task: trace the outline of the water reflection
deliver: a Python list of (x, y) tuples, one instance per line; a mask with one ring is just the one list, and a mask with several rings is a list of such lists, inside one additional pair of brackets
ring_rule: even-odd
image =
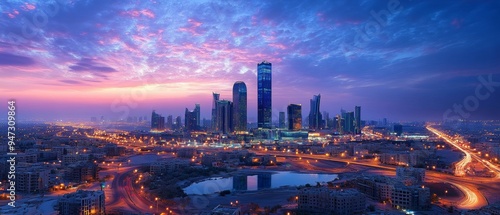
[(226, 190), (243, 190), (253, 191), (262, 189), (275, 188), (283, 186), (298, 186), (308, 184), (314, 185), (318, 182), (327, 182), (335, 180), (338, 176), (335, 174), (309, 174), (290, 172), (263, 172), (261, 173), (254, 173), (246, 174), (242, 173), (229, 178), (210, 178), (210, 179), (192, 184), (184, 189), (185, 193), (189, 195), (192, 194), (198, 194), (198, 195), (215, 193)]

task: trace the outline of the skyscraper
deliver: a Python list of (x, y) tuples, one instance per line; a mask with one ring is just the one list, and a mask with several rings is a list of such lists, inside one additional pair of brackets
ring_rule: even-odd
[(302, 122), (301, 105), (299, 104), (291, 104), (287, 106), (288, 122), (288, 129), (291, 130), (296, 131), (301, 130), (302, 126)]
[(400, 124), (394, 124), (393, 129), (397, 136), (401, 136), (403, 132), (403, 126)]
[(217, 103), (219, 100), (220, 94), (213, 92), (213, 96), (212, 111), (211, 125), (212, 129), (213, 130), (215, 131), (217, 127), (216, 121), (217, 117), (217, 113), (216, 109)]
[(232, 116), (233, 104), (231, 101), (225, 100), (220, 100), (218, 102), (217, 100), (216, 110), (217, 114), (216, 112), (217, 119), (216, 117), (216, 123), (217, 126), (215, 130), (224, 134), (227, 134), (233, 131), (232, 120)]
[(177, 116), (176, 119), (176, 129), (181, 129), (182, 127), (181, 116)]
[(186, 130), (191, 131), (198, 130), (199, 126), (197, 124), (199, 120), (198, 118), (199, 114), (199, 106), (198, 104), (194, 107), (196, 108), (192, 111), (189, 111), (186, 107), (185, 112), (185, 126)]
[(355, 132), (355, 127), (354, 125), (355, 121), (354, 112), (345, 112), (342, 114), (343, 122), (343, 129), (342, 129), (344, 133), (351, 133), (351, 134)]
[(272, 93), (271, 89), (272, 83), (272, 64), (266, 61), (260, 62), (257, 67), (258, 85), (258, 128), (266, 128), (270, 129), (272, 125)]
[(241, 81), (238, 81), (234, 83), (233, 88), (233, 122), (234, 130), (237, 131), (246, 131), (247, 127), (247, 89), (245, 83)]
[(196, 114), (196, 126), (199, 128), (201, 128), (200, 115), (200, 104), (195, 104), (195, 108), (194, 110)]
[(162, 115), (156, 113), (154, 109), (152, 113), (151, 124), (151, 130), (156, 130), (154, 131), (163, 130), (165, 129), (165, 118), (161, 116)]
[(359, 106), (355, 106), (355, 134), (361, 134), (361, 107)]
[(167, 128), (169, 129), (173, 129), (173, 119), (172, 115), (169, 115), (167, 118)]
[(284, 128), (286, 127), (285, 123), (286, 125), (285, 120), (285, 112), (279, 112), (279, 128)]
[(319, 93), (316, 97), (316, 95), (313, 96), (313, 99), (310, 100), (310, 105), (309, 122), (309, 128), (315, 130), (323, 129), (322, 128), (322, 115), (320, 111), (320, 101), (321, 97)]

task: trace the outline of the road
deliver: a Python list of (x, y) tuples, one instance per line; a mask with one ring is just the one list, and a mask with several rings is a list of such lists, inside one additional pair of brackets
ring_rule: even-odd
[[(492, 182), (492, 179), (484, 178), (458, 177), (438, 172), (426, 171), (426, 180), (449, 183), (454, 185), (464, 194), (464, 198), (457, 203), (456, 207), (463, 209), (476, 209), (488, 205), (488, 201), (486, 198), (478, 188), (486, 183)], [(385, 170), (387, 175), (394, 174), (396, 167), (364, 162), (348, 160), (343, 158), (339, 158), (322, 155), (298, 154), (278, 152), (279, 151), (268, 151), (266, 152), (256, 151), (256, 154), (264, 155), (265, 154), (276, 155), (276, 156), (297, 158), (341, 162), (351, 165), (358, 165)], [(499, 189), (500, 185), (498, 183), (490, 184), (495, 189)]]
[(430, 126), (426, 126), (427, 129), (439, 137), (444, 139), (446, 143), (447, 143), (453, 146), (461, 151), (465, 154), (464, 158), (459, 162), (455, 164), (455, 174), (458, 176), (464, 176), (466, 173), (466, 169), (468, 164), (472, 162), (473, 159), (482, 164), (487, 168), (494, 173), (495, 173), (495, 178), (500, 179), (500, 168), (499, 168), (493, 164), (488, 161), (483, 159), (476, 154), (472, 153), (467, 149), (459, 144), (464, 143), (457, 140), (454, 140), (447, 134), (437, 129)]

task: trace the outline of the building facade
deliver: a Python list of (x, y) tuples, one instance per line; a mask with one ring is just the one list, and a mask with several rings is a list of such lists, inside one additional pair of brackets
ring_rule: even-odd
[(247, 129), (247, 90), (246, 86), (244, 82), (239, 81), (234, 83), (233, 88), (233, 122), (234, 130), (237, 131), (246, 131)]
[(78, 190), (77, 192), (66, 194), (62, 197), (60, 199), (58, 203), (59, 207), (59, 215), (87, 215), (92, 214), (101, 215), (105, 215), (105, 196), (103, 191), (90, 191)]
[(333, 190), (323, 187), (318, 188), (316, 187), (311, 187), (309, 188), (304, 188), (299, 191), (298, 198), (298, 210), (305, 214), (333, 214), (342, 215), (363, 214), (366, 207), (366, 196), (355, 189)]
[(287, 106), (288, 118), (288, 130), (297, 131), (301, 130), (302, 128), (302, 124), (301, 105), (299, 104), (291, 104)]
[(231, 101), (225, 100), (220, 100), (217, 102), (216, 109), (216, 131), (225, 134), (231, 133), (233, 130), (233, 119), (232, 121), (233, 113), (232, 115), (233, 108), (233, 104)]
[(153, 110), (152, 114), (151, 123), (151, 130), (164, 130), (165, 128), (165, 118), (158, 114)]
[(257, 72), (258, 84), (257, 88), (258, 92), (257, 91), (258, 97), (258, 128), (263, 128), (270, 129), (272, 126), (272, 64), (266, 61), (262, 61), (264, 62), (259, 63), (257, 67)]
[(322, 115), (320, 111), (320, 104), (321, 96), (319, 93), (318, 95), (314, 95), (312, 99), (310, 100), (310, 104), (309, 123), (309, 128), (313, 130), (318, 130), (322, 129)]
[(355, 106), (355, 113), (354, 111), (355, 117), (354, 115), (355, 121), (354, 125), (355, 127), (355, 134), (361, 134), (361, 107), (359, 106)]

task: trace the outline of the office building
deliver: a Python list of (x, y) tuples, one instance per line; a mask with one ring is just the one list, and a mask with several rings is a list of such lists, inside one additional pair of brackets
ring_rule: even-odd
[(403, 126), (400, 124), (395, 124), (393, 127), (394, 133), (396, 133), (396, 136), (401, 136), (403, 132)]
[(177, 116), (176, 119), (175, 124), (175, 128), (178, 129), (182, 129), (182, 123), (181, 116)]
[(165, 128), (165, 118), (158, 114), (153, 110), (152, 114), (151, 123), (151, 130), (158, 131), (164, 130)]
[(258, 97), (258, 128), (262, 128), (269, 129), (272, 127), (272, 64), (266, 61), (262, 61), (264, 62), (259, 63), (257, 67), (258, 86), (257, 87), (258, 93), (257, 91)]
[(200, 104), (195, 104), (195, 108), (194, 111), (196, 114), (196, 124), (197, 128), (201, 128), (200, 112)]
[(103, 191), (91, 191), (79, 190), (73, 193), (67, 194), (60, 198), (58, 203), (59, 207), (59, 215), (88, 215), (92, 214), (101, 215), (105, 215), (105, 195)]
[(321, 95), (319, 94), (312, 97), (314, 98), (310, 100), (310, 104), (309, 123), (309, 129), (315, 130), (319, 130), (322, 129), (322, 115), (320, 111), (320, 103)]
[(186, 108), (185, 111), (185, 123), (184, 123), (186, 131), (194, 131), (199, 129), (198, 122), (199, 124), (199, 115), (200, 107), (198, 104), (194, 107), (196, 108), (192, 111), (191, 111)]
[(166, 128), (171, 129), (173, 129), (173, 117), (174, 116), (170, 115), (167, 117), (167, 121)]
[(212, 130), (214, 130), (215, 131), (217, 127), (216, 118), (217, 120), (217, 109), (216, 111), (217, 104), (218, 100), (219, 102), (220, 94), (213, 92), (212, 112), (211, 119), (211, 124)]
[(233, 127), (232, 122), (233, 122), (232, 118), (233, 114), (232, 115), (233, 108), (233, 104), (231, 101), (225, 100), (219, 100), (218, 102), (217, 100), (216, 111), (216, 131), (225, 134), (231, 133), (233, 131)]
[(354, 115), (355, 121), (354, 125), (355, 127), (355, 134), (361, 134), (361, 107), (359, 106), (355, 106), (355, 113), (354, 111), (355, 117)]
[(343, 133), (354, 133), (355, 128), (354, 125), (355, 117), (354, 112), (343, 112), (342, 115), (343, 123), (343, 127), (342, 129)]
[(284, 129), (286, 126), (285, 116), (285, 112), (279, 112), (279, 128)]
[(244, 82), (239, 81), (234, 83), (233, 88), (233, 122), (234, 130), (237, 131), (246, 131), (247, 129), (247, 90), (246, 86)]
[(301, 105), (299, 104), (291, 104), (287, 106), (288, 122), (288, 130), (297, 131), (301, 130), (302, 128), (302, 122)]

